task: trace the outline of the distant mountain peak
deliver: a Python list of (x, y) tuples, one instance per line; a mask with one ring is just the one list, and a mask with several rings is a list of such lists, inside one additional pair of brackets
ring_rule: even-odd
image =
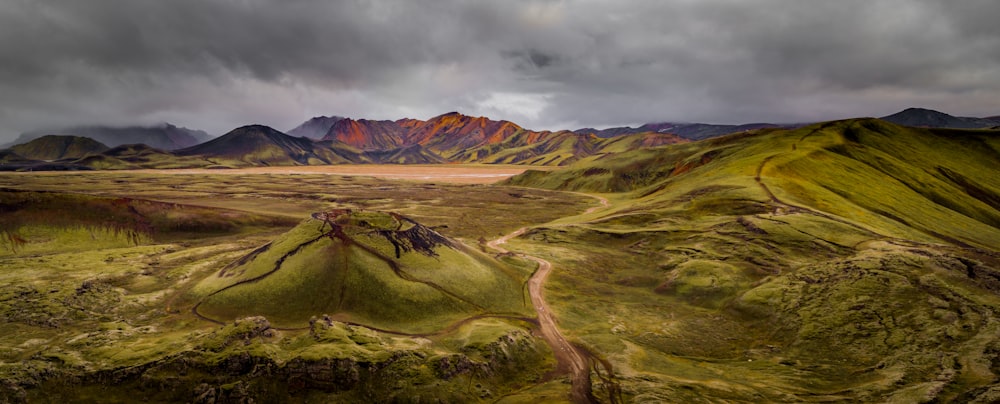
[(310, 119), (296, 127), (288, 131), (287, 134), (294, 136), (311, 138), (312, 139), (319, 139), (323, 138), (332, 126), (336, 123), (347, 118), (339, 116), (318, 116)]
[(997, 125), (996, 121), (990, 119), (978, 118), (958, 117), (942, 112), (930, 109), (917, 107), (909, 107), (897, 113), (882, 117), (880, 119), (901, 125), (916, 127), (949, 128), (971, 129), (986, 128)]
[(883, 119), (894, 117), (938, 117), (944, 119), (957, 118), (949, 114), (935, 110), (919, 107), (909, 107), (896, 113), (880, 118)]

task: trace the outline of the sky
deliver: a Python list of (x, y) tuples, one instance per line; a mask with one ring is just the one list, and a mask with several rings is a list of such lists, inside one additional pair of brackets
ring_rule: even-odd
[(351, 0), (1, 0), (0, 5), (0, 143), (25, 131), (88, 124), (116, 125), (170, 123), (219, 135), (245, 124), (264, 124), (285, 131), (314, 116), (333, 115), (370, 119), (427, 118), (451, 111), (512, 121), (532, 130), (597, 128), (667, 121), (720, 123), (805, 122), (890, 114), (911, 106), (929, 108), (960, 116), (1000, 116), (1000, 1), (990, 0), (636, 0), (372, 1)]

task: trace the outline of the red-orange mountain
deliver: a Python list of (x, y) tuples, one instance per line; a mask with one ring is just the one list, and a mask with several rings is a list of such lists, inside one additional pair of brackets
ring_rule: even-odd
[(512, 135), (525, 129), (509, 121), (494, 121), (484, 117), (472, 117), (453, 112), (432, 118), (426, 121), (409, 120), (400, 125), (407, 129), (404, 140), (408, 144), (419, 144), (426, 147), (444, 150), (449, 150), (457, 148), (467, 149), (484, 144), (494, 144), (502, 142)]
[(333, 125), (323, 139), (328, 140), (336, 140), (366, 150), (383, 150), (414, 145), (419, 145), (439, 150), (474, 147), (483, 144), (493, 144), (501, 142), (516, 132), (523, 131), (521, 127), (508, 121), (494, 121), (484, 117), (471, 117), (455, 112), (450, 112), (425, 121), (413, 119), (388, 120), (344, 119)]
[(334, 140), (364, 150), (388, 150), (403, 146), (402, 137), (404, 130), (398, 121), (381, 120), (383, 121), (361, 119), (357, 120), (346, 118), (336, 122), (321, 140)]
[[(472, 117), (455, 112), (451, 112), (424, 121), (415, 119), (386, 120), (382, 121), (344, 119), (333, 125), (323, 139), (341, 142), (368, 151), (376, 150), (383, 151), (418, 145), (451, 161), (470, 161), (515, 163), (528, 161), (544, 154), (550, 154), (564, 146), (570, 154), (556, 159), (562, 164), (596, 153), (607, 141), (588, 133), (576, 133), (569, 131), (531, 131), (505, 120), (495, 121), (485, 117)], [(686, 142), (683, 138), (668, 134), (641, 134), (643, 147), (673, 143)], [(500, 153), (505, 150), (517, 153)], [(495, 155), (496, 159), (486, 159)]]

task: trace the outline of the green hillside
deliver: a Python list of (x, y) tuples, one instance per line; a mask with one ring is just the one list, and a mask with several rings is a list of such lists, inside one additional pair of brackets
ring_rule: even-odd
[(551, 260), (557, 270), (548, 281), (546, 295), (566, 334), (605, 358), (615, 371), (614, 384), (594, 384), (597, 397), (620, 394), (624, 401), (695, 401), (710, 397), (720, 400), (762, 402), (866, 401), (895, 402), (996, 400), (1000, 384), (1000, 259), (1000, 136), (997, 132), (913, 129), (870, 118), (824, 123), (793, 130), (768, 129), (687, 144), (623, 153), (580, 163), (550, 173), (528, 172), (509, 181), (515, 185), (604, 193), (612, 202), (609, 208), (535, 228), (507, 247)]
[(1000, 134), (992, 131), (965, 131), (907, 128), (871, 118), (818, 124), (794, 130), (765, 130), (694, 143), (626, 152), (584, 162), (556, 172), (530, 171), (509, 180), (509, 184), (591, 192), (634, 192), (635, 202), (628, 211), (669, 212), (680, 208), (702, 213), (779, 213), (807, 209), (818, 210), (881, 235), (928, 241), (940, 241), (997, 249), (1000, 232)]

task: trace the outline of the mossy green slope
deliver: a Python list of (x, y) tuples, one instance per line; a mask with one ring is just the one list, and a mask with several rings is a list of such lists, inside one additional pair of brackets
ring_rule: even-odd
[(264, 217), (250, 213), (128, 198), (113, 198), (53, 192), (37, 192), (0, 189), (0, 258), (57, 252), (90, 251), (95, 249), (125, 247), (156, 242), (172, 241), (196, 235), (201, 237), (239, 233), (250, 227), (287, 226), (289, 219)]
[(994, 131), (964, 131), (909, 128), (870, 118), (822, 123), (794, 130), (764, 130), (693, 143), (622, 153), (580, 163), (553, 173), (528, 172), (510, 180), (510, 184), (595, 192), (636, 191), (636, 204), (628, 207), (629, 211), (675, 210), (682, 201), (697, 212), (713, 212), (794, 210), (803, 207), (829, 213), (884, 236), (997, 248), (1000, 231), (1000, 135)]
[(522, 284), (527, 274), (518, 273), (493, 258), (468, 248), (402, 216), (375, 212), (341, 212), (335, 214), (318, 214), (270, 243), (200, 282), (191, 292), (202, 299), (195, 312), (212, 320), (225, 321), (250, 315), (263, 315), (277, 326), (289, 328), (306, 327), (311, 317), (327, 315), (339, 320), (388, 330), (411, 333), (433, 332), (472, 316), (495, 314), (522, 316), (531, 312), (522, 295)]
[(512, 179), (512, 184), (607, 193), (611, 207), (538, 227), (506, 248), (551, 260), (555, 269), (546, 286), (546, 297), (565, 334), (610, 361), (616, 373), (612, 383), (594, 384), (595, 395), (606, 397), (619, 390), (625, 401), (694, 401), (705, 400), (806, 402), (835, 400), (896, 402), (996, 400), (1000, 379), (1000, 235), (997, 225), (1000, 164), (997, 132), (914, 129), (868, 119), (824, 123), (793, 130), (764, 130), (693, 143), (619, 154), (585, 161), (552, 173), (531, 172)]
[(668, 144), (683, 143), (687, 141), (672, 134), (648, 133), (630, 134), (607, 139), (603, 139), (587, 134), (579, 134), (567, 131), (539, 133), (521, 130), (502, 142), (477, 146), (472, 148), (450, 151), (443, 154), (453, 161), (472, 163), (505, 164), (515, 164), (541, 166), (564, 166), (580, 161), (590, 161), (615, 154)]

